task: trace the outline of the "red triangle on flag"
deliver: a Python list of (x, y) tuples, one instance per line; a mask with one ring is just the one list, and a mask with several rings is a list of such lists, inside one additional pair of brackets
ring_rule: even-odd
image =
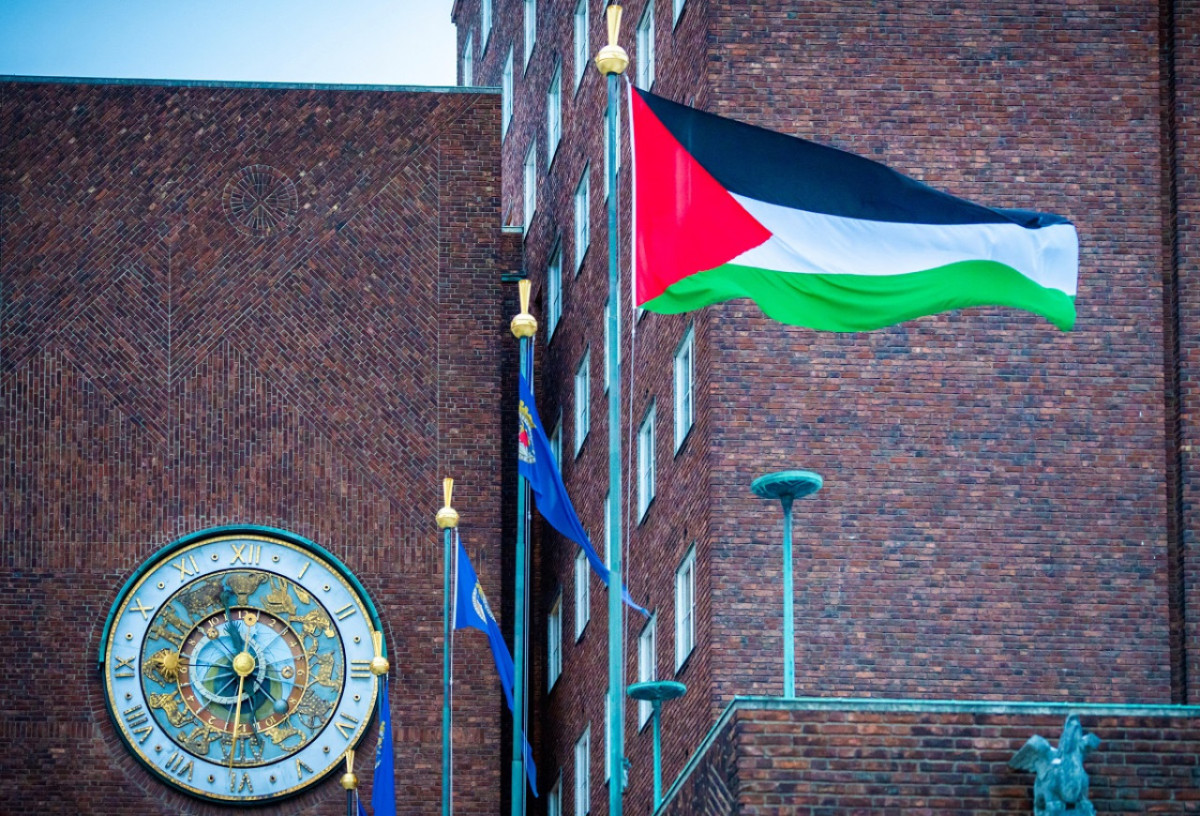
[(637, 272), (637, 301), (639, 305), (658, 297), (672, 284), (693, 274), (718, 267), (770, 238), (771, 232), (754, 218), (733, 197), (687, 150), (653, 113), (638, 92), (634, 91), (632, 97), (636, 183), (635, 192)]

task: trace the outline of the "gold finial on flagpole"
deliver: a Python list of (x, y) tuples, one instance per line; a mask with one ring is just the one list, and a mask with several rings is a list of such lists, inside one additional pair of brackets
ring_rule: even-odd
[(383, 635), (382, 631), (372, 631), (372, 637), (374, 649), (374, 656), (370, 663), (370, 670), (374, 675), (379, 676), (387, 674), (390, 668), (388, 660), (382, 655)]
[(535, 335), (538, 327), (537, 320), (528, 312), (531, 289), (531, 282), (527, 279), (518, 282), (521, 312), (512, 319), (510, 328), (514, 336), (518, 338), (530, 338)]
[(359, 781), (353, 771), (354, 749), (348, 749), (345, 754), (346, 771), (341, 778), (341, 784), (344, 789), (348, 791), (352, 791), (356, 789)]
[(439, 528), (444, 530), (448, 528), (452, 528), (457, 527), (459, 516), (457, 512), (452, 508), (451, 503), (453, 487), (453, 478), (447, 477), (443, 479), (444, 495), (444, 506), (437, 513), (435, 519)]
[(627, 53), (617, 42), (622, 11), (622, 7), (618, 4), (613, 4), (606, 8), (607, 20), (608, 44), (599, 51), (594, 60), (597, 67), (603, 75), (624, 73), (629, 63), (629, 58)]

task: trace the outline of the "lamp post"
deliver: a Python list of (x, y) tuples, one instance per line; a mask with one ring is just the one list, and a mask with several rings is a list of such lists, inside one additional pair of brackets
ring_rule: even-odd
[(653, 777), (654, 809), (656, 812), (662, 801), (661, 724), (661, 708), (663, 701), (676, 699), (686, 694), (686, 686), (682, 683), (674, 681), (648, 681), (630, 685), (627, 690), (629, 696), (640, 701), (649, 701), (652, 706), (653, 752)]
[(816, 493), (823, 485), (822, 477), (815, 472), (800, 470), (790, 470), (763, 475), (752, 482), (751, 489), (758, 496), (769, 499), (778, 499), (782, 504), (784, 516), (784, 532), (783, 537), (784, 553), (783, 568), (784, 618), (783, 622), (784, 656), (784, 698), (795, 698), (794, 611), (792, 517), (792, 505), (794, 500)]

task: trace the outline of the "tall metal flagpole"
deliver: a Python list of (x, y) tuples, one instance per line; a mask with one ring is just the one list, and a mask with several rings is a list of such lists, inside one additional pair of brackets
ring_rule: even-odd
[(594, 62), (607, 81), (608, 175), (608, 249), (609, 295), (607, 358), (609, 376), (609, 496), (608, 519), (611, 545), (608, 592), (609, 628), (608, 635), (609, 653), (608, 716), (610, 785), (608, 813), (612, 816), (621, 816), (623, 807), (624, 741), (622, 707), (625, 686), (624, 675), (621, 549), (621, 517), (622, 499), (620, 465), (621, 444), (620, 431), (621, 376), (618, 352), (619, 347), (618, 310), (620, 306), (619, 287), (617, 187), (617, 148), (620, 104), (619, 77), (628, 66), (628, 54), (617, 44), (622, 8), (615, 4), (607, 8), (608, 44), (600, 50)]
[(444, 531), (444, 626), (442, 762), (442, 816), (450, 816), (452, 810), (451, 793), (451, 730), (452, 726), (451, 715), (451, 605), (453, 559), (452, 554), (452, 533), (459, 520), (458, 514), (451, 506), (453, 479), (447, 476), (443, 481), (444, 493), (444, 505), (437, 513), (435, 519), (438, 527)]
[[(523, 816), (525, 808), (524, 733), (526, 624), (526, 520), (528, 493), (528, 483), (524, 476), (518, 475), (516, 558), (514, 627), (514, 691), (511, 787), (511, 816)], [(537, 330), (537, 320), (528, 312), (531, 284), (529, 280), (522, 280), (518, 283), (521, 312), (511, 320), (510, 329), (519, 342), (520, 372), (523, 377), (528, 377), (528, 347)]]

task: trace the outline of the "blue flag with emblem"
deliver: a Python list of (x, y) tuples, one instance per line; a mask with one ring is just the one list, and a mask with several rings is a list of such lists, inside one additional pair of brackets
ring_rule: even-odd
[[(513, 689), (514, 677), (514, 661), (502, 635), (500, 628), (489, 607), (486, 597), (464, 547), (456, 534), (457, 553), (455, 566), (453, 622), (453, 629), (474, 628), (486, 633), (510, 712), (514, 709)], [(535, 767), (530, 746), (523, 734), (524, 752), (524, 763), (530, 787), (534, 796), (538, 796)], [(513, 727), (523, 727), (518, 722)]]
[[(371, 803), (375, 816), (395, 816), (395, 793), (393, 736), (388, 694), (388, 678), (384, 674), (380, 679), (379, 723), (379, 736), (375, 753)], [(358, 806), (362, 812), (361, 799)]]
[[(529, 482), (538, 510), (544, 519), (563, 535), (575, 542), (584, 552), (591, 567), (605, 585), (609, 584), (610, 572), (606, 564), (598, 555), (581, 523), (570, 499), (535, 404), (530, 378), (533, 368), (531, 347), (527, 364), (519, 382), (519, 411), (521, 427), (518, 442), (518, 473)], [(648, 611), (634, 602), (627, 587), (622, 586), (622, 596), (625, 603), (648, 618)]]

